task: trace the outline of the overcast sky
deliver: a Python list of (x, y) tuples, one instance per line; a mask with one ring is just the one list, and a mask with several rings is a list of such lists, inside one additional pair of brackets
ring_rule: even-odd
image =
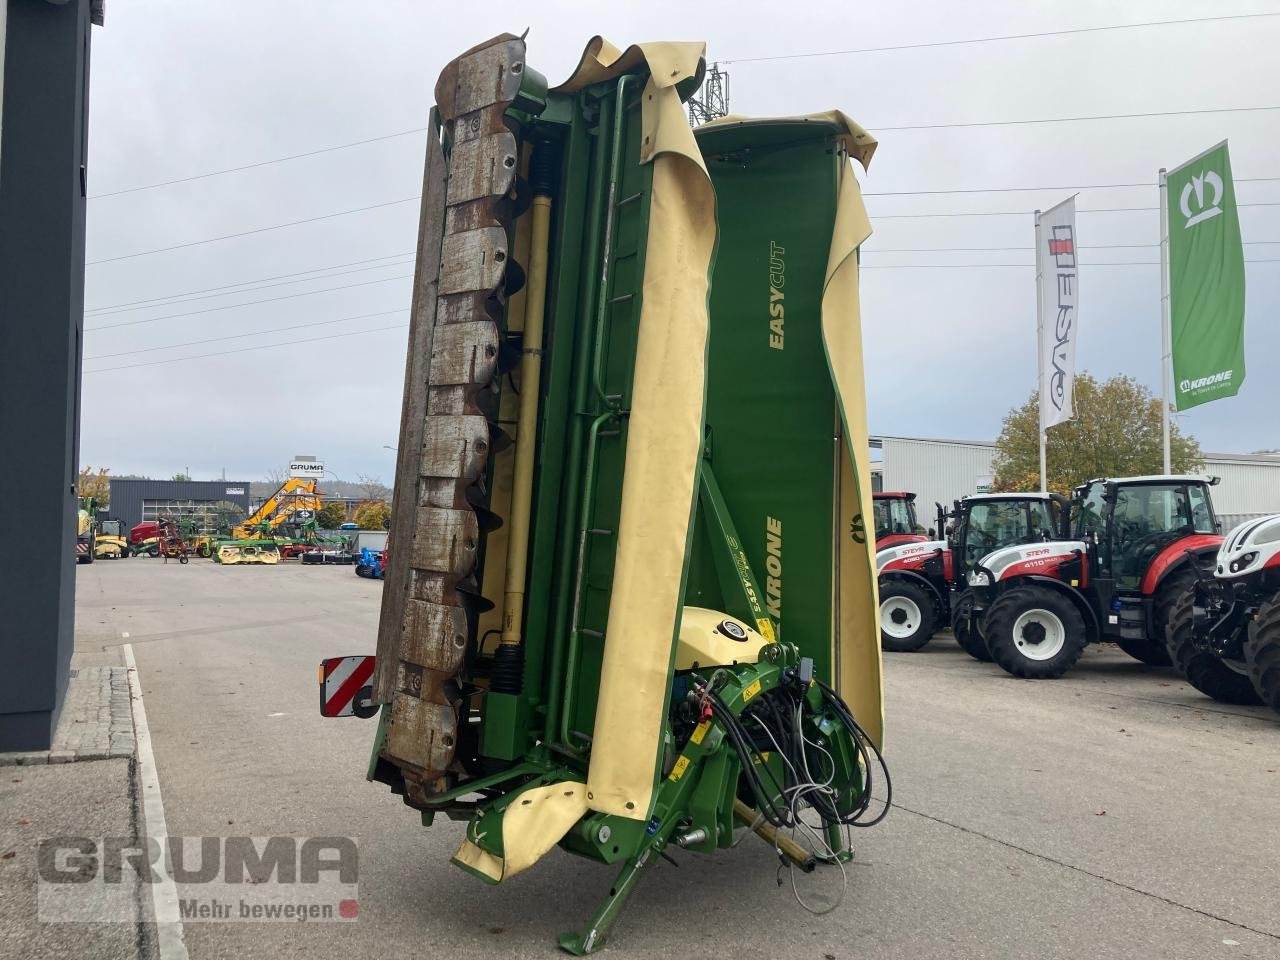
[[(592, 33), (621, 45), (651, 39), (706, 40), (710, 58), (730, 61), (732, 111), (765, 116), (841, 107), (881, 140), (865, 184), (868, 199), (875, 234), (865, 247), (863, 319), (872, 432), (963, 439), (994, 439), (1006, 412), (1035, 389), (1034, 280), (1030, 249), (965, 253), (956, 247), (1031, 247), (1032, 212), (1090, 184), (1151, 183), (1135, 189), (1081, 189), (1077, 208), (1156, 206), (1156, 174), (1229, 137), (1235, 178), (1280, 177), (1280, 110), (1064, 123), (892, 131), (897, 126), (1280, 105), (1280, 18), (1161, 27), (912, 50), (752, 62), (749, 58), (1263, 11), (1274, 3), (1133, 2), (791, 3), (688, 4), (333, 2), (196, 2), (114, 0), (93, 36), (89, 193), (102, 194), (424, 127), (440, 67), (495, 32), (529, 30), (529, 62), (555, 82), (568, 74)], [(356, 147), (186, 183), (90, 199), (81, 463), (162, 477), (187, 468), (197, 478), (258, 479), (296, 454), (317, 454), (337, 476), (392, 475), (398, 426), (417, 205), (421, 176), (424, 134), (415, 132)], [(1152, 244), (1082, 254), (1079, 366), (1103, 377), (1125, 372), (1160, 390), (1158, 267), (1100, 265), (1157, 260), (1158, 220), (1153, 212), (1079, 214), (1080, 244)], [(1249, 375), (1239, 397), (1195, 408), (1180, 421), (1213, 453), (1280, 447), (1280, 381), (1270, 370), (1280, 349), (1280, 241), (1280, 213), (1280, 205), (1240, 209), (1246, 260), (1272, 260), (1247, 265)], [(111, 262), (93, 262), (371, 205), (391, 204), (356, 214)], [(122, 305), (303, 272), (313, 273), (142, 309)], [(1239, 202), (1280, 201), (1279, 180), (1238, 184)], [(891, 219), (891, 215), (1023, 210), (1016, 216)], [(1065, 189), (920, 195), (920, 191), (1021, 186)], [(155, 361), (228, 350), (242, 352), (169, 364)], [(369, 332), (269, 349), (270, 343)], [(904, 248), (946, 248), (941, 252), (895, 253)], [(213, 309), (278, 296), (277, 302)]]

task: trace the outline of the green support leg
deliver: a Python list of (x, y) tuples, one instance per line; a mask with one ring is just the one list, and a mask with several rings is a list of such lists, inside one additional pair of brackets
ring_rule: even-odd
[(634, 887), (642, 870), (652, 858), (654, 853), (653, 844), (647, 844), (637, 856), (626, 861), (605, 899), (592, 917), (584, 933), (566, 933), (559, 936), (560, 948), (575, 956), (586, 956), (605, 944), (606, 937), (622, 908), (628, 895)]

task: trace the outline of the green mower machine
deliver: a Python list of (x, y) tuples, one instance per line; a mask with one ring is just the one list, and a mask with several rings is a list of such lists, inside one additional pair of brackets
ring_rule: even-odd
[(554, 89), (526, 61), (525, 40), (505, 33), (466, 52), (443, 69), (430, 119), (391, 534), (376, 656), (334, 657), (321, 666), (322, 714), (378, 717), (368, 777), (401, 795), (429, 826), (439, 814), (468, 824), (453, 862), (486, 883), (507, 882), (555, 847), (620, 868), (616, 881), (582, 932), (563, 935), (561, 947), (578, 955), (598, 948), (644, 868), (677, 848), (709, 854), (753, 828), (795, 869), (837, 869), (852, 856), (849, 828), (877, 823), (888, 808), (888, 776), (880, 756), (883, 711), (858, 291), (858, 249), (871, 233), (851, 160), (866, 167), (876, 142), (841, 112), (772, 119), (725, 118), (691, 131), (682, 106), (704, 72), (702, 44), (658, 42), (620, 51), (596, 37), (570, 79)]

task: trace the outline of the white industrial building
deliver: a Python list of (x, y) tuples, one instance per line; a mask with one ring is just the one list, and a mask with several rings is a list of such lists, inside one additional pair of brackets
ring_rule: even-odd
[[(991, 441), (966, 441), (874, 435), (871, 439), (873, 476), (873, 489), (916, 492), (918, 521), (927, 527), (933, 525), (936, 501), (949, 508), (952, 501), (964, 495), (987, 491), (992, 481), (995, 443)], [(1205, 454), (1204, 472), (1221, 480), (1212, 493), (1215, 509), (1226, 529), (1249, 516), (1280, 513), (1280, 456), (1262, 455)]]

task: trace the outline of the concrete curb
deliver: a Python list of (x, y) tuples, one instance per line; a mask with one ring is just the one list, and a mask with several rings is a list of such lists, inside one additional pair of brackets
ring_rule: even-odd
[(118, 758), (133, 758), (135, 751), (135, 739), (127, 669), (121, 666), (73, 668), (53, 744), (48, 751), (0, 753), (0, 767), (63, 763)]

